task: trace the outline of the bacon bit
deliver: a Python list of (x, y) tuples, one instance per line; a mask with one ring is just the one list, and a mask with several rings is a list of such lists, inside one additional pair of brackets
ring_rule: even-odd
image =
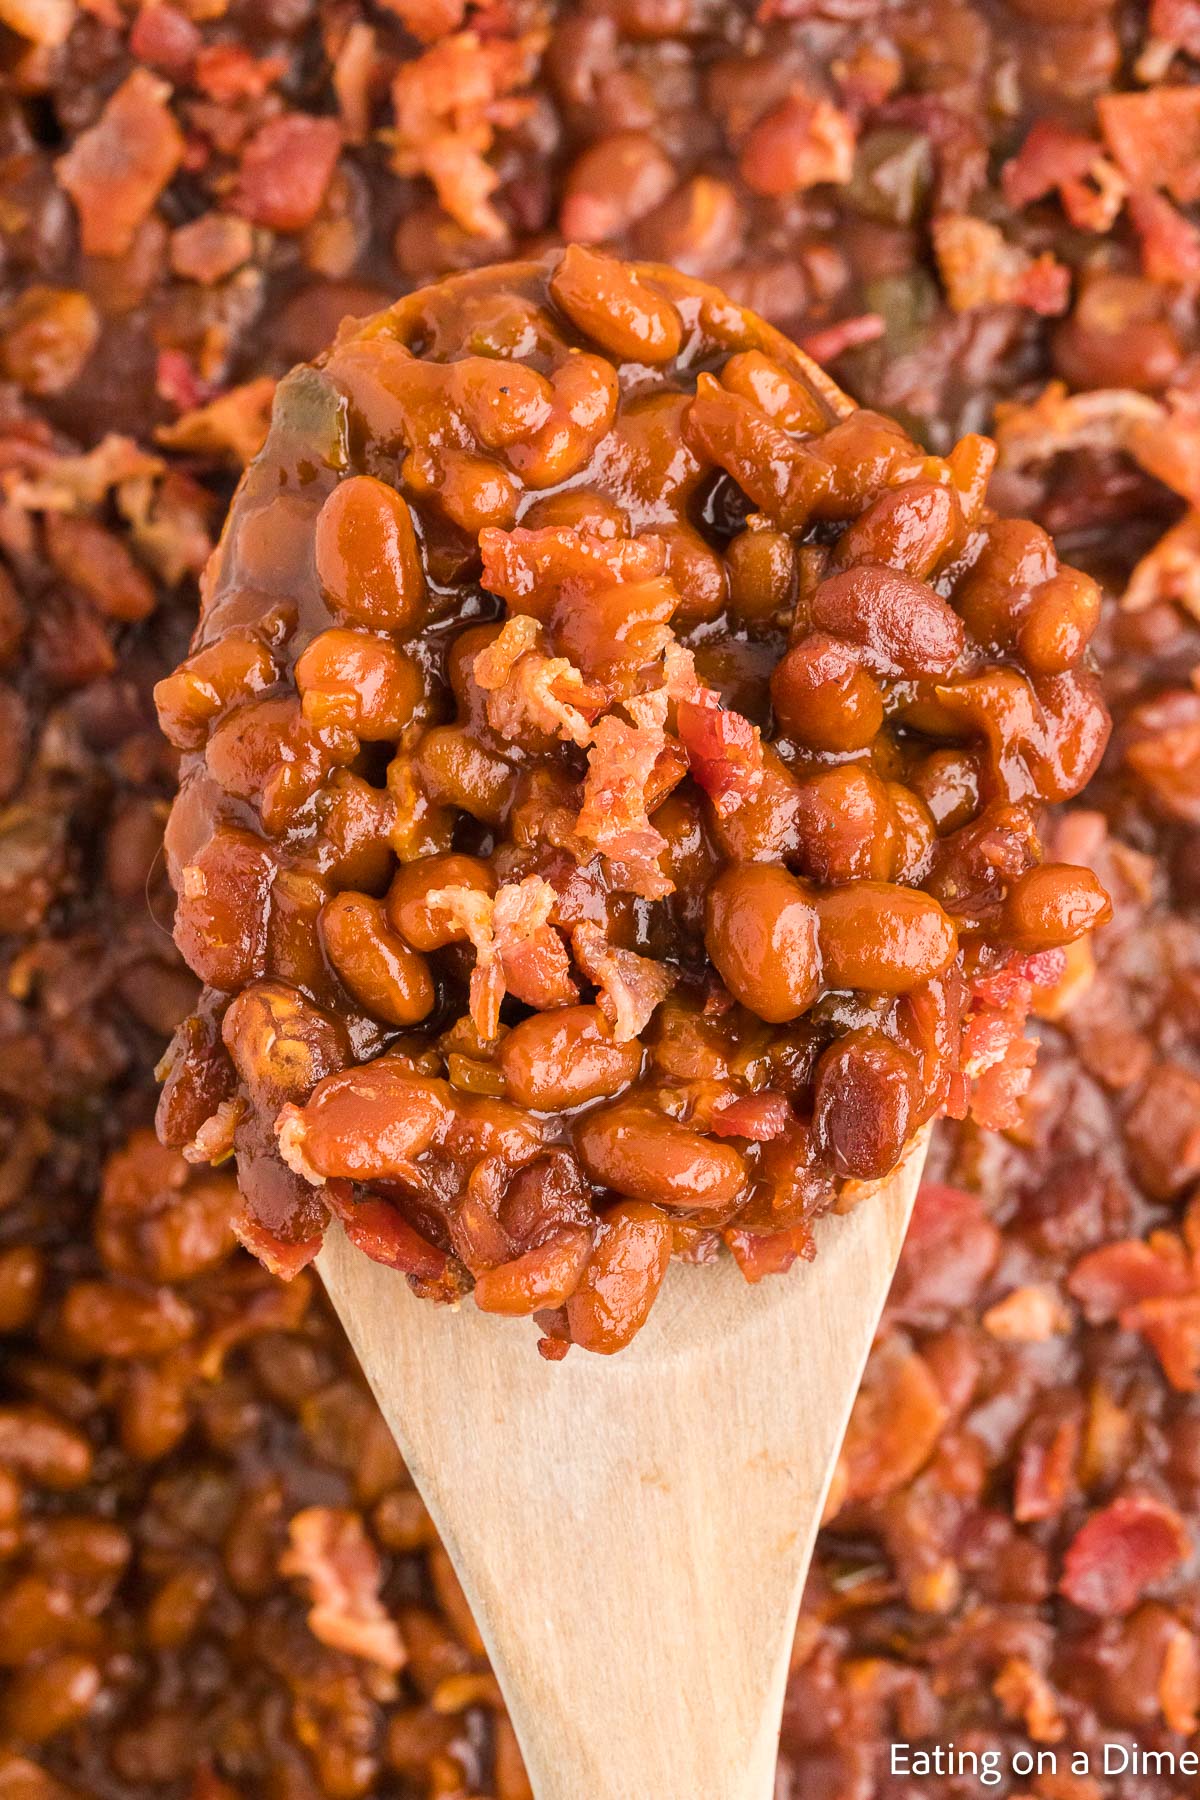
[(1153, 1244), (1133, 1238), (1110, 1242), (1083, 1256), (1072, 1268), (1066, 1282), (1069, 1293), (1081, 1304), (1089, 1324), (1108, 1322), (1142, 1301), (1176, 1297), (1189, 1291), (1193, 1279), (1181, 1241), (1169, 1233), (1156, 1233)]
[(1200, 282), (1200, 230), (1162, 195), (1148, 190), (1132, 193), (1129, 199), (1130, 216), (1141, 243), (1141, 260), (1144, 273), (1156, 282), (1189, 286)]
[(310, 224), (320, 209), (336, 166), (342, 142), (340, 126), (334, 119), (293, 112), (270, 120), (253, 135), (242, 154), (237, 184), (230, 202), (231, 208), (252, 223), (280, 232), (298, 232)]
[(651, 826), (647, 806), (659, 763), (669, 748), (663, 730), (633, 726), (612, 715), (605, 715), (595, 727), (576, 831), (582, 841), (611, 860), (621, 862), (638, 885), (632, 890), (647, 898), (659, 898), (672, 891), (674, 886), (657, 868), (657, 860), (666, 848), (666, 840)]
[(1065, 1419), (1057, 1425), (1047, 1441), (1035, 1431), (1027, 1436), (1019, 1453), (1014, 1491), (1014, 1519), (1020, 1523), (1033, 1522), (1059, 1516), (1076, 1484), (1076, 1472), (1081, 1440), (1080, 1426), (1076, 1419)]
[(110, 433), (92, 450), (82, 455), (66, 455), (34, 445), (23, 446), (19, 466), (22, 473), (8, 476), (5, 481), (6, 498), (17, 508), (34, 512), (78, 512), (95, 510), (105, 502), (111, 490), (134, 480), (159, 476), (166, 466), (162, 458), (146, 452), (130, 438)]
[(276, 383), (273, 377), (262, 376), (234, 388), (155, 431), (155, 439), (171, 449), (243, 467), (251, 461), (265, 442)]
[(1012, 1657), (1003, 1664), (992, 1685), (992, 1691), (1009, 1718), (1022, 1720), (1030, 1738), (1037, 1743), (1056, 1743), (1066, 1735), (1066, 1728), (1052, 1687), (1045, 1677), (1026, 1658)]
[(211, 396), (211, 389), (201, 380), (188, 356), (178, 349), (164, 348), (157, 353), (155, 389), (158, 396), (177, 411), (182, 412), (205, 403)]
[(1128, 1614), (1150, 1586), (1166, 1577), (1192, 1554), (1192, 1540), (1182, 1517), (1171, 1507), (1149, 1495), (1122, 1496), (1091, 1516), (1073, 1539), (1066, 1553), (1060, 1591), (1078, 1607), (1102, 1617)]
[(507, 990), (527, 1004), (545, 1010), (570, 1004), (578, 997), (562, 937), (548, 922), (559, 896), (545, 879), (531, 874), (518, 883), (503, 884), (494, 897), (460, 885), (430, 891), (426, 904), (444, 909), (465, 932), (476, 952), (476, 963), (470, 982), (470, 1014), (480, 1037), (490, 1043), (499, 1033), (499, 1008)]
[(747, 186), (757, 193), (775, 198), (825, 184), (843, 185), (850, 180), (853, 171), (857, 132), (853, 120), (824, 99), (815, 100), (803, 92), (796, 92), (766, 114), (752, 128), (739, 156), (739, 171)]
[(888, 1303), (888, 1316), (900, 1322), (916, 1325), (937, 1323), (949, 1309), (970, 1304), (995, 1265), (1000, 1249), (1000, 1233), (985, 1214), (981, 1197), (962, 1188), (938, 1182), (921, 1183)]
[(124, 255), (132, 245), (137, 232), (179, 166), (185, 144), (170, 108), (171, 87), (146, 69), (135, 69), (110, 98), (95, 125), (81, 134), (56, 165), (59, 181), (72, 197), (79, 217), (83, 253), (107, 258)]
[(592, 722), (607, 702), (606, 690), (586, 682), (582, 674), (566, 657), (547, 657), (536, 649), (542, 628), (538, 621), (525, 613), (508, 617), (499, 636), (476, 656), (472, 672), (477, 685), (487, 693), (486, 712), (490, 726), (509, 742), (519, 738), (523, 729), (532, 728), (585, 748), (592, 740)]
[(632, 1041), (640, 1036), (657, 1007), (671, 990), (677, 979), (677, 971), (664, 964), (625, 949), (611, 946), (599, 925), (585, 921), (575, 927), (571, 935), (574, 958), (580, 970), (600, 991), (597, 1003), (612, 1027), (615, 1041), (619, 1043)]
[(1200, 1295), (1191, 1293), (1177, 1298), (1153, 1298), (1144, 1300), (1122, 1311), (1119, 1321), (1123, 1329), (1138, 1332), (1155, 1352), (1168, 1382), (1178, 1392), (1190, 1393), (1200, 1391)]
[(878, 313), (866, 313), (845, 319), (803, 337), (799, 341), (805, 352), (815, 360), (823, 364), (834, 360), (848, 349), (881, 339), (886, 333), (886, 321)]
[(142, 7), (135, 16), (129, 35), (129, 52), (136, 60), (147, 64), (178, 80), (186, 76), (203, 41), (197, 25), (175, 6), (164, 4), (150, 4)]
[(467, 0), (378, 0), (384, 9), (396, 15), (410, 34), (421, 42), (432, 43), (460, 28), (467, 10)]
[(393, 168), (402, 176), (427, 175), (443, 208), (466, 233), (494, 240), (505, 237), (506, 226), (490, 200), (501, 179), (485, 160), (498, 129), (511, 129), (528, 116), (534, 101), (512, 97), (513, 91), (530, 83), (545, 38), (540, 34), (483, 40), (470, 30), (440, 40), (418, 58), (402, 65), (393, 80), (392, 99), (396, 125), (393, 141)]
[(536, 529), (519, 528), (509, 531), (486, 527), (478, 536), (483, 565), (480, 584), (503, 599), (514, 612), (535, 612), (544, 622), (562, 584), (570, 579), (597, 588), (624, 582), (635, 583), (659, 578), (666, 567), (666, 543), (652, 534), (634, 539), (611, 539), (565, 527), (544, 527)]
[(720, 817), (727, 817), (754, 798), (762, 784), (764, 769), (760, 732), (743, 715), (723, 707), (713, 689), (700, 689), (694, 697), (680, 700), (677, 709), (677, 730), (687, 755), (691, 775), (704, 790)]
[(1103, 135), (1119, 167), (1135, 190), (1165, 187), (1174, 198), (1185, 205), (1200, 198), (1200, 89), (1189, 85), (1163, 86), (1142, 92), (1114, 92), (1101, 95), (1096, 102)]
[(768, 1142), (784, 1134), (794, 1118), (786, 1096), (769, 1090), (732, 1098), (713, 1110), (710, 1129), (719, 1137), (736, 1136), (755, 1142)]
[(123, 482), (117, 490), (117, 508), (128, 523), (138, 552), (169, 586), (177, 585), (186, 575), (198, 575), (205, 566), (212, 549), (212, 539), (207, 526), (212, 507), (212, 495), (180, 470), (170, 470), (160, 482), (145, 476)]
[(188, 1163), (218, 1165), (233, 1154), (235, 1132), (246, 1110), (246, 1102), (241, 1098), (235, 1096), (222, 1101), (214, 1112), (199, 1127), (190, 1143), (183, 1147), (182, 1154)]
[(375, 28), (364, 21), (358, 20), (350, 25), (333, 64), (332, 84), (338, 103), (344, 141), (351, 144), (365, 143), (371, 131), (374, 91), (380, 63)]
[(248, 1201), (243, 1200), (243, 1204), (231, 1222), (231, 1228), (238, 1242), (274, 1276), (286, 1283), (292, 1283), (314, 1259), (321, 1249), (324, 1234), (322, 1230), (300, 1238), (283, 1238), (272, 1226), (257, 1215)]
[(196, 56), (193, 73), (193, 84), (211, 99), (221, 104), (230, 104), (243, 99), (261, 99), (288, 69), (287, 59), (279, 56), (256, 58), (242, 46), (227, 42), (203, 46)]
[(1153, 39), (1181, 50), (1193, 58), (1200, 59), (1200, 3), (1196, 0), (1152, 0), (1149, 16), (1149, 27)]
[(280, 1559), (280, 1573), (308, 1582), (312, 1604), (307, 1623), (314, 1636), (329, 1647), (372, 1662), (393, 1673), (404, 1667), (408, 1657), (397, 1627), (378, 1598), (384, 1571), (377, 1551), (367, 1535), (360, 1514), (349, 1509), (315, 1506), (300, 1510), (289, 1522), (290, 1547)]
[(982, 307), (1009, 304), (1027, 308), (1042, 316), (1058, 316), (1067, 310), (1070, 298), (1070, 271), (1047, 251), (1036, 258), (1007, 243), (998, 227), (965, 214), (945, 213), (932, 222), (935, 257), (950, 306), (958, 313)]
[(1169, 1728), (1183, 1736), (1191, 1736), (1200, 1726), (1200, 1643), (1194, 1634), (1176, 1620), (1166, 1645), (1157, 1686), (1157, 1696), (1162, 1714)]
[(1014, 1290), (984, 1313), (982, 1323), (992, 1337), (1005, 1342), (1037, 1343), (1045, 1342), (1070, 1330), (1072, 1319), (1070, 1312), (1052, 1291), (1042, 1286), (1026, 1286)]
[(1134, 568), (1121, 602), (1124, 611), (1138, 612), (1165, 601), (1174, 601), (1200, 623), (1200, 512), (1193, 510), (1167, 532)]
[(885, 1337), (872, 1356), (853, 1410), (839, 1460), (841, 1488), (846, 1502), (878, 1498), (910, 1482), (932, 1454), (947, 1421), (947, 1407), (929, 1365), (898, 1336)]
[(45, 49), (59, 48), (69, 36), (77, 16), (76, 0), (0, 0), (0, 22), (17, 35)]
[(175, 274), (208, 286), (216, 285), (251, 259), (254, 242), (251, 225), (240, 217), (209, 211), (172, 232), (169, 250), (170, 267)]
[(1104, 155), (1099, 141), (1046, 119), (1035, 123), (1018, 153), (1001, 169), (1001, 181), (1006, 200), (1012, 207), (1022, 207), (1057, 191), (1070, 221), (1079, 228), (1102, 233), (1112, 228), (1128, 189), (1119, 171)]
[(1089, 450), (1103, 453), (1128, 448), (1133, 431), (1140, 426), (1161, 430), (1164, 422), (1164, 409), (1157, 401), (1128, 389), (1103, 389), (1070, 395), (1064, 382), (1051, 382), (1033, 402), (1007, 402), (997, 405), (995, 437), (1003, 466), (1019, 470), (1069, 451)]
[(446, 1253), (418, 1234), (407, 1222), (396, 1207), (378, 1196), (368, 1195), (355, 1197), (350, 1183), (333, 1181), (326, 1184), (325, 1195), (347, 1238), (354, 1246), (373, 1260), (425, 1282), (437, 1282), (444, 1276), (449, 1259)]
[(797, 1260), (811, 1261), (815, 1253), (815, 1246), (810, 1229), (804, 1225), (797, 1225), (787, 1229), (765, 1234), (753, 1232), (740, 1227), (728, 1227), (719, 1234), (732, 1254), (743, 1277), (749, 1284), (754, 1285), (768, 1275), (787, 1273)]
[(999, 1060), (992, 1062), (976, 1077), (969, 1104), (970, 1118), (986, 1129), (1000, 1131), (1013, 1130), (1021, 1124), (1023, 1115), (1021, 1103), (1029, 1088), (1037, 1055), (1037, 1043), (1021, 1035), (1018, 1025)]

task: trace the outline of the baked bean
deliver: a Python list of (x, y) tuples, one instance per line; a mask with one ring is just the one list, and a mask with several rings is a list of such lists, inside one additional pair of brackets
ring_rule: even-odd
[(1069, 944), (1112, 919), (1112, 908), (1107, 894), (1092, 870), (1071, 865), (1046, 863), (1023, 874), (1010, 888), (1005, 902), (1003, 926), (1006, 938), (1019, 950), (1033, 952)]
[(813, 633), (794, 645), (776, 667), (771, 678), (772, 701), (781, 727), (795, 742), (817, 750), (852, 751), (865, 748), (877, 737), (883, 722), (883, 700), (879, 686), (863, 666), (857, 654), (839, 640), (824, 633)]
[(516, 778), (514, 769), (507, 761), (483, 747), (468, 731), (458, 726), (443, 726), (427, 732), (421, 740), (418, 755), (420, 776), (429, 798), (439, 805), (456, 806), (487, 824), (500, 825), (511, 801)]
[(826, 985), (835, 989), (854, 989), (882, 993), (905, 993), (942, 972), (954, 958), (958, 947), (956, 927), (935, 899), (923, 892), (883, 882), (865, 881), (814, 895), (819, 921), (819, 947)]
[(559, 1113), (593, 1100), (612, 1097), (638, 1078), (643, 1053), (637, 1041), (618, 1044), (598, 1006), (569, 1007), (545, 1013), (536, 1013), (514, 1027), (502, 1041), (498, 1058), (507, 1093), (522, 1106), (542, 1112)]
[(821, 457), (798, 443), (759, 407), (716, 381), (711, 375), (699, 375), (696, 394), (686, 416), (685, 438), (694, 453), (726, 470), (761, 511), (784, 533), (802, 532), (829, 484), (829, 468)]
[(425, 580), (409, 510), (401, 495), (376, 478), (357, 474), (341, 482), (327, 498), (317, 519), (314, 543), (317, 573), (327, 600), (335, 610), (371, 628), (404, 631), (419, 623), (425, 600)]
[(978, 756), (968, 750), (946, 748), (933, 751), (921, 761), (909, 776), (910, 787), (927, 809), (940, 833), (951, 832), (970, 822), (978, 813), (980, 802), (980, 773)]
[(159, 722), (166, 736), (180, 749), (202, 748), (209, 725), (227, 709), (267, 690), (279, 676), (271, 650), (262, 642), (232, 632), (188, 657), (175, 671), (155, 685), (154, 696)]
[(466, 939), (465, 927), (441, 906), (428, 900), (430, 893), (447, 888), (464, 887), (489, 895), (496, 893), (496, 877), (488, 864), (477, 858), (454, 853), (419, 859), (400, 868), (393, 879), (386, 901), (387, 916), (394, 929), (416, 950), (427, 953)]
[(636, 1095), (630, 1095), (584, 1116), (575, 1130), (575, 1140), (580, 1160), (594, 1181), (628, 1197), (664, 1206), (727, 1211), (743, 1196), (748, 1180), (742, 1156), (727, 1142), (716, 1141), (674, 1120)]
[(1102, 592), (1095, 581), (1075, 570), (1062, 569), (1035, 590), (1016, 632), (1016, 645), (1027, 667), (1040, 674), (1058, 674), (1074, 667), (1083, 656), (1099, 622)]
[(785, 612), (795, 595), (797, 583), (797, 558), (791, 539), (787, 534), (761, 524), (749, 526), (729, 543), (725, 557), (728, 574), (731, 607), (738, 616), (748, 622), (766, 622)]
[(72, 1285), (63, 1302), (60, 1322), (74, 1350), (85, 1357), (127, 1359), (160, 1356), (186, 1342), (197, 1328), (194, 1309), (167, 1287), (148, 1294), (114, 1282), (82, 1281)]
[(892, 814), (886, 786), (872, 771), (858, 764), (811, 772), (800, 782), (797, 821), (799, 839), (798, 862), (804, 875), (817, 883), (835, 885), (868, 878), (887, 879), (891, 873), (893, 846)]
[(219, 824), (209, 839), (180, 871), (175, 926), (176, 940), (188, 966), (212, 987), (234, 992), (264, 973), (269, 897), (276, 870), (275, 860), (267, 843), (244, 829)]
[(230, 1005), (223, 1019), (222, 1038), (231, 1058), (256, 1105), (273, 1113), (284, 1100), (308, 1094), (318, 1081), (347, 1061), (348, 1047), (343, 1026), (295, 990), (279, 982), (262, 981), (244, 989)]
[(576, 1289), (587, 1263), (592, 1243), (591, 1233), (584, 1226), (568, 1226), (555, 1233), (542, 1244), (477, 1277), (474, 1290), (475, 1303), (481, 1310), (511, 1316), (528, 1316), (537, 1311), (561, 1306)]
[(67, 1651), (14, 1672), (0, 1706), (0, 1716), (10, 1737), (27, 1744), (42, 1744), (86, 1718), (100, 1695), (102, 1684), (101, 1672), (95, 1661), (81, 1653)]
[(30, 1405), (0, 1406), (0, 1465), (28, 1477), (33, 1481), (57, 1491), (79, 1487), (88, 1480), (92, 1469), (92, 1450), (87, 1438), (78, 1430), (42, 1407)]
[(724, 870), (709, 889), (705, 941), (710, 957), (733, 995), (767, 1022), (784, 1023), (804, 1013), (816, 997), (822, 979), (817, 917), (810, 890), (785, 869), (771, 863), (738, 864)]
[(591, 1351), (609, 1355), (624, 1347), (644, 1324), (664, 1279), (671, 1252), (671, 1228), (667, 1217), (651, 1204), (635, 1200), (620, 1202), (601, 1215), (591, 1256), (578, 1285), (565, 1304), (572, 1340)]
[(332, 965), (352, 996), (373, 1016), (402, 1027), (413, 1025), (433, 1011), (437, 991), (425, 959), (387, 925), (383, 903), (366, 895), (345, 891), (328, 901), (319, 914), (320, 940)]
[(889, 567), (923, 582), (952, 549), (961, 531), (961, 517), (953, 489), (928, 481), (908, 482), (880, 496), (844, 531), (835, 548), (835, 562), (844, 567), (867, 564)]
[(313, 1181), (329, 1177), (363, 1181), (404, 1178), (414, 1159), (427, 1149), (448, 1120), (449, 1092), (445, 1084), (416, 1077), (401, 1061), (383, 1057), (362, 1068), (350, 1069), (319, 1082), (305, 1106), (285, 1106), (279, 1120), (280, 1149), (290, 1165)]
[(678, 353), (682, 337), (681, 321), (670, 301), (642, 283), (627, 266), (588, 250), (576, 243), (568, 246), (549, 284), (555, 299), (578, 328), (607, 351), (620, 358), (655, 364), (670, 362)]
[(735, 862), (780, 861), (798, 849), (799, 782), (772, 747), (764, 745), (762, 755), (762, 776), (756, 793), (733, 811), (711, 817), (711, 829), (725, 858)]
[(891, 879), (907, 885), (918, 885), (924, 882), (931, 871), (937, 839), (936, 824), (926, 804), (911, 788), (898, 782), (888, 782), (887, 788), (892, 828), (892, 858)]
[(334, 628), (320, 634), (309, 643), (295, 665), (294, 678), (302, 696), (304, 716), (315, 728), (332, 725), (345, 727), (361, 740), (374, 741), (397, 737), (411, 721), (424, 698), (424, 684), (419, 667), (390, 641), (362, 631)]
[(891, 569), (863, 566), (832, 576), (818, 586), (810, 602), (810, 618), (817, 629), (856, 645), (871, 673), (888, 678), (948, 674), (963, 652), (965, 639), (962, 622), (947, 602), (922, 582)]
[(16, 1244), (0, 1251), (0, 1334), (16, 1333), (28, 1326), (36, 1313), (44, 1281), (45, 1261), (42, 1251), (32, 1245)]
[(852, 1030), (827, 1049), (817, 1064), (814, 1101), (814, 1129), (817, 1141), (840, 1176), (864, 1180), (884, 1178), (896, 1166), (915, 1124), (915, 1099), (918, 1089), (916, 1064), (904, 1050), (873, 1029)]

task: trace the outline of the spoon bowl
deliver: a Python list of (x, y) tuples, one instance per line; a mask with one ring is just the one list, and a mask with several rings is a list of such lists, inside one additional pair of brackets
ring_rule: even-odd
[(555, 1365), (537, 1355), (531, 1327), (478, 1312), (417, 1304), (400, 1273), (369, 1260), (332, 1229), (317, 1265), (369, 1382), (462, 1581), (517, 1731), (536, 1800), (771, 1800), (785, 1681), (800, 1597), (835, 1460), (905, 1233), (924, 1159), (923, 1137), (887, 1182), (851, 1211), (818, 1223), (816, 1260), (750, 1287), (728, 1257), (707, 1268), (673, 1264), (648, 1322), (630, 1346), (610, 1359), (575, 1350)]

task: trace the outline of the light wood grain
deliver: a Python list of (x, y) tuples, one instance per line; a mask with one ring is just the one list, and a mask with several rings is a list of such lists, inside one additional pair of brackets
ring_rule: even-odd
[(610, 1360), (575, 1351), (555, 1366), (536, 1355), (533, 1326), (416, 1302), (399, 1274), (372, 1263), (332, 1232), (318, 1264), (366, 1373), (464, 1584), (513, 1718), (538, 1800), (770, 1800), (779, 1721), (798, 1602), (833, 1464), (909, 1217), (924, 1154), (922, 1143), (887, 1187), (847, 1215), (821, 1223), (817, 1261), (750, 1288), (727, 1259), (712, 1268), (673, 1267), (648, 1324), (631, 1346)]

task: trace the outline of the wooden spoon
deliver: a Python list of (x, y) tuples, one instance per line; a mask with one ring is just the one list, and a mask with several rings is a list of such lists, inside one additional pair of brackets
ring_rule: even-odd
[(332, 1230), (317, 1264), (363, 1368), (463, 1583), (515, 1726), (537, 1800), (771, 1800), (783, 1695), (799, 1600), (835, 1459), (905, 1232), (924, 1157), (922, 1139), (886, 1185), (849, 1213), (820, 1223), (816, 1261), (751, 1288), (728, 1258), (711, 1267), (673, 1266), (647, 1324), (629, 1347), (610, 1359), (574, 1350), (558, 1365), (537, 1355), (532, 1325), (415, 1301), (400, 1274), (370, 1261)]

